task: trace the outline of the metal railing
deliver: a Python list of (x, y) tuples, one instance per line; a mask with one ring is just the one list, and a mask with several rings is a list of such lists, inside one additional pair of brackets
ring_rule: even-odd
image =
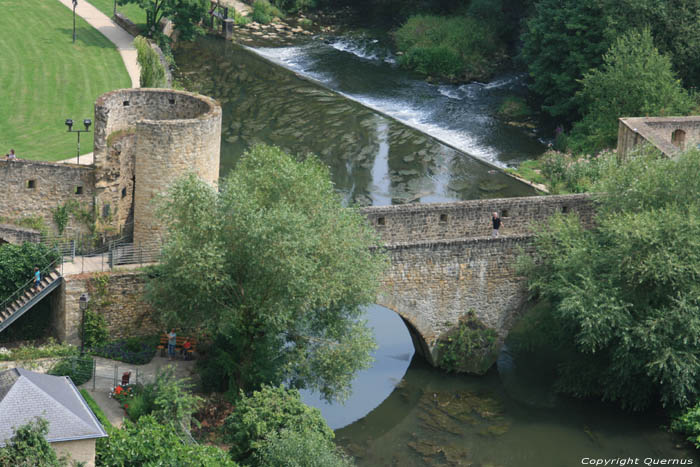
[[(21, 286), (11, 295), (0, 304), (0, 312), (4, 311), (13, 303), (34, 287), (34, 278), (33, 278)], [(41, 276), (44, 277), (48, 276), (52, 271), (58, 271), (59, 266), (61, 269), (60, 274), (62, 275), (63, 258), (61, 257), (55, 260), (40, 270)]]

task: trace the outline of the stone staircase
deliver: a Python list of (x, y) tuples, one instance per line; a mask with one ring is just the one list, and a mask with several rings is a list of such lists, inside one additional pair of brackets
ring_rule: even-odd
[(63, 278), (59, 270), (53, 268), (46, 271), (42, 271), (43, 277), (38, 288), (33, 286), (35, 282), (31, 281), (19, 289), (10, 297), (0, 304), (0, 333), (8, 327), (16, 320), (32, 308), (61, 284)]

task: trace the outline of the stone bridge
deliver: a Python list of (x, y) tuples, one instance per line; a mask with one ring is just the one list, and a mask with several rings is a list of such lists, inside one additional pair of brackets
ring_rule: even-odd
[[(370, 207), (362, 210), (383, 238), (391, 263), (376, 303), (397, 312), (409, 326), (416, 349), (434, 366), (439, 359), (438, 340), (457, 326), (460, 318), (470, 310), (474, 310), (477, 318), (482, 324), (496, 331), (500, 345), (516, 321), (526, 301), (524, 279), (515, 273), (515, 261), (522, 252), (532, 252), (533, 229), (555, 213), (577, 213), (586, 227), (592, 223), (593, 201), (586, 195), (553, 196), (495, 199), (449, 203)], [(492, 239), (490, 218), (493, 211), (499, 212), (503, 221), (500, 237)], [(487, 368), (492, 362), (479, 362), (475, 367)]]

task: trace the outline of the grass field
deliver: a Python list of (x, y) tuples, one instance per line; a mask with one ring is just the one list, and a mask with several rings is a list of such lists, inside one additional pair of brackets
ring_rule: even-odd
[[(143, 31), (146, 29), (146, 12), (136, 4), (132, 3), (124, 5), (117, 5), (117, 11), (127, 17)], [(89, 3), (93, 5), (110, 18), (113, 16), (114, 6), (114, 0), (89, 0)]]
[[(64, 122), (67, 117), (79, 122), (86, 118), (94, 119), (94, 101), (100, 94), (114, 89), (131, 87), (131, 82), (121, 58), (113, 44), (79, 17), (76, 18), (77, 41), (72, 45), (72, 11), (55, 0), (2, 0), (2, 12), (0, 16), (0, 118), (0, 156), (14, 148), (19, 158), (51, 161), (75, 157), (77, 135), (67, 133)], [(91, 152), (93, 147), (92, 132), (81, 135), (81, 153)]]

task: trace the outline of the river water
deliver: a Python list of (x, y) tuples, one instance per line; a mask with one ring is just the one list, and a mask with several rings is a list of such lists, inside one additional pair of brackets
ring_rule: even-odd
[[(532, 195), (535, 191), (494, 169), (540, 153), (544, 148), (530, 133), (501, 123), (492, 116), (504, 95), (522, 93), (522, 77), (506, 74), (489, 83), (454, 86), (428, 84), (397, 68), (387, 49), (370, 38), (317, 39), (299, 46), (251, 51), (216, 38), (203, 38), (192, 44), (182, 44), (176, 52), (178, 74), (188, 90), (216, 97), (223, 105), (221, 174), (225, 175), (249, 146), (262, 141), (301, 155), (312, 151), (329, 165), (334, 183), (347, 202), (366, 204), (389, 204)], [(409, 466), (556, 467), (582, 465), (582, 458), (639, 458), (637, 466), (665, 459), (698, 460), (679, 438), (659, 429), (662, 419), (651, 414), (631, 414), (597, 402), (574, 401), (556, 395), (552, 389), (552, 363), (546, 355), (517, 355), (504, 348), (496, 367), (483, 377), (452, 375), (433, 369), (414, 353), (411, 338), (400, 317), (384, 307), (372, 306), (366, 312), (378, 343), (374, 366), (356, 377), (351, 398), (343, 405), (327, 405), (309, 392), (302, 394), (307, 403), (319, 407), (342, 445), (361, 466)], [(269, 63), (274, 60), (287, 70)]]

